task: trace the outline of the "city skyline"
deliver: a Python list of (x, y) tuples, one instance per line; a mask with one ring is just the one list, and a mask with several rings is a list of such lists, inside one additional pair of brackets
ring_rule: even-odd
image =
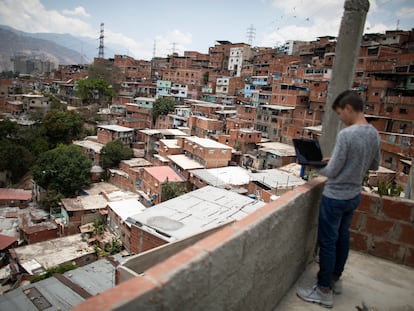
[[(314, 40), (319, 36), (337, 36), (343, 11), (344, 1), (330, 0), (297, 0), (286, 2), (276, 0), (244, 1), (210, 1), (204, 6), (190, 1), (180, 0), (173, 2), (162, 1), (140, 2), (123, 0), (115, 2), (108, 2), (103, 5), (101, 1), (72, 1), (30, 0), (22, 1), (2, 0), (0, 4), (0, 23), (25, 32), (34, 33), (38, 32), (67, 33), (77, 36), (87, 37), (96, 47), (96, 54), (98, 53), (100, 24), (104, 23), (105, 46), (112, 46), (114, 54), (125, 54), (140, 59), (150, 60), (153, 55), (163, 57), (176, 51), (180, 56), (185, 51), (197, 51), (201, 53), (208, 53), (208, 48), (214, 45), (216, 40), (227, 40), (233, 42), (251, 42), (253, 46), (263, 46), (274, 47), (282, 44), (289, 40)], [(396, 29), (408, 30), (412, 28), (411, 22), (414, 17), (414, 3), (408, 0), (370, 0), (370, 9), (367, 16), (364, 33), (383, 32)], [(80, 43), (72, 48), (80, 52), (82, 48)]]

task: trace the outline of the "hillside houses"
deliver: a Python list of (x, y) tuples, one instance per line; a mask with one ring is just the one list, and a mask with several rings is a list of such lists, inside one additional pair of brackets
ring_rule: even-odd
[[(8, 213), (1, 213), (3, 223), (12, 222), (13, 240), (7, 240), (4, 247), (7, 251), (20, 244), (30, 244), (75, 236), (86, 252), (85, 262), (96, 259), (92, 245), (104, 245), (114, 239), (120, 241), (127, 254), (138, 253), (210, 230), (229, 222), (237, 221), (266, 203), (277, 200), (280, 195), (306, 182), (300, 177), (291, 138), (299, 137), (320, 138), (329, 82), (335, 57), (336, 38), (328, 36), (309, 42), (289, 42), (281, 48), (252, 47), (247, 44), (219, 41), (205, 54), (187, 50), (182, 57), (175, 53), (164, 58), (154, 58), (150, 61), (138, 60), (126, 55), (117, 55), (109, 59), (94, 59), (95, 64), (122, 69), (114, 79), (119, 86), (117, 94), (88, 123), (97, 133), (74, 141), (91, 161), (91, 187), (82, 190), (78, 197), (61, 199), (56, 207), (47, 212), (47, 219), (32, 214), (20, 216), (21, 210), (32, 208), (36, 201), (30, 190), (0, 189), (0, 209), (15, 208)], [(364, 35), (357, 65), (353, 86), (366, 100), (365, 113), (367, 118), (381, 133), (381, 173), (372, 174), (406, 188), (414, 151), (414, 53), (414, 30)], [(71, 106), (82, 107), (81, 100), (75, 96), (76, 81), (86, 78), (88, 65), (61, 66), (47, 78), (31, 78), (27, 81), (0, 81), (0, 119), (26, 120), (33, 113), (44, 114), (52, 108), (49, 99), (37, 91), (46, 88), (67, 108)], [(133, 158), (121, 161), (117, 166), (103, 170), (102, 148), (114, 140), (133, 150)], [(31, 275), (49, 268), (46, 257), (31, 267), (30, 256), (18, 251), (11, 251), (11, 258)], [(176, 102), (174, 109), (153, 119), (152, 110), (158, 99), (166, 96)], [(163, 186), (172, 183), (186, 193), (169, 201), (163, 197)], [(93, 234), (95, 221), (104, 222), (106, 235), (97, 237)]]

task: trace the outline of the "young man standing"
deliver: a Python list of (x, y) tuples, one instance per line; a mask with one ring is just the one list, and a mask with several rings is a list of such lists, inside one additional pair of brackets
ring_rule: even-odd
[(317, 285), (310, 288), (298, 288), (297, 295), (305, 301), (318, 303), (326, 307), (333, 307), (333, 292), (339, 294), (342, 289), (341, 277), (349, 252), (349, 230), (354, 210), (359, 206), (363, 179), (368, 170), (378, 170), (380, 158), (380, 137), (375, 128), (366, 121), (363, 111), (364, 102), (356, 92), (348, 90), (340, 94), (335, 100), (332, 107), (346, 127), (338, 133), (332, 156), (326, 166), (317, 171), (328, 178), (323, 191), (320, 205), (318, 231), (319, 257), (319, 268)]

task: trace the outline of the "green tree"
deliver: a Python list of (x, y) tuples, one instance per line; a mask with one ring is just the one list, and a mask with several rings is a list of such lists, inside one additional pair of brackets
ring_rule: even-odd
[(84, 122), (82, 118), (79, 114), (75, 113), (56, 110), (50, 110), (45, 116), (42, 121), (42, 126), (45, 134), (52, 148), (56, 146), (60, 143), (66, 144), (70, 144), (73, 140), (79, 138), (83, 132), (83, 126)]
[(16, 122), (11, 121), (7, 119), (0, 121), (0, 137), (3, 138), (11, 138), (15, 137), (18, 131), (18, 126)]
[(93, 224), (93, 234), (96, 235), (100, 235), (104, 232), (106, 228), (106, 224), (103, 218), (98, 218), (97, 220), (96, 218)]
[(114, 96), (115, 94), (114, 90), (109, 86), (107, 82), (101, 79), (84, 79), (77, 81), (76, 87), (76, 95), (80, 97), (84, 103), (98, 102), (98, 103), (110, 101), (110, 98)]
[(105, 251), (111, 255), (113, 255), (120, 252), (122, 249), (122, 244), (119, 240), (115, 239), (112, 239), (111, 242), (105, 244), (104, 249)]
[(16, 144), (12, 141), (7, 139), (0, 139), (0, 171), (6, 171), (11, 181), (14, 183), (18, 182), (29, 170), (34, 161), (34, 158), (27, 148), (21, 145)]
[(133, 155), (132, 149), (127, 146), (123, 144), (118, 140), (109, 142), (101, 149), (102, 165), (104, 169), (118, 166), (121, 160), (131, 159)]
[(90, 184), (90, 174), (91, 162), (89, 158), (83, 153), (81, 148), (75, 145), (59, 145), (59, 146), (40, 155), (32, 169), (33, 179), (42, 187), (47, 190), (53, 190), (64, 195), (66, 197), (70, 197), (76, 195), (81, 188)]
[(154, 102), (152, 110), (153, 122), (154, 125), (158, 116), (162, 115), (166, 115), (170, 112), (173, 112), (176, 105), (176, 103), (172, 98), (167, 97), (163, 98), (159, 98)]
[(185, 186), (180, 183), (175, 182), (171, 182), (167, 180), (167, 181), (162, 184), (162, 186), (161, 201), (165, 201), (179, 196), (188, 192), (188, 191), (185, 187)]

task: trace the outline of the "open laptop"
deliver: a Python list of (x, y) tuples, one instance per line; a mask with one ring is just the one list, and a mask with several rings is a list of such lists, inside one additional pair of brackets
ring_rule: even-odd
[(293, 138), (292, 140), (295, 148), (297, 160), (299, 164), (304, 165), (309, 165), (317, 167), (323, 167), (327, 165), (327, 161), (322, 161), (323, 157), (319, 142), (313, 139), (299, 138)]

